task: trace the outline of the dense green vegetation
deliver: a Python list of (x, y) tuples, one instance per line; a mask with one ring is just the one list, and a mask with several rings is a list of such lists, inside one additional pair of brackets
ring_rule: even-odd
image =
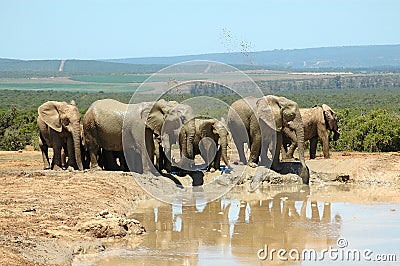
[(37, 148), (38, 138), (38, 131), (36, 122), (37, 116), (37, 111), (17, 109), (14, 107), (11, 108), (7, 110), (0, 110), (0, 150), (16, 150), (23, 149), (27, 145), (32, 145)]
[[(340, 126), (342, 133), (338, 142), (332, 142), (332, 149), (339, 151), (400, 151), (400, 93), (398, 89), (362, 89), (356, 90), (342, 89), (340, 90), (316, 90), (279, 92), (278, 94), (297, 101), (301, 107), (309, 107), (319, 104), (325, 103), (329, 105), (337, 112), (340, 122)], [(47, 100), (66, 101), (75, 100), (83, 115), (91, 103), (98, 99), (111, 98), (127, 103), (131, 100), (132, 93), (112, 93), (57, 91), (46, 91), (0, 90), (0, 149), (7, 150), (21, 149), (26, 145), (37, 145), (37, 130), (36, 125), (37, 107)], [(213, 97), (225, 103), (221, 105), (216, 106), (214, 101), (190, 101), (190, 97), (198, 97), (198, 95), (182, 94), (169, 94), (163, 96), (168, 100), (184, 101), (189, 100), (196, 110), (200, 111), (203, 116), (220, 117), (227, 113), (225, 108), (240, 97), (232, 94), (206, 95), (208, 97)], [(146, 101), (151, 99), (149, 95), (139, 95), (137, 100)]]
[[(299, 106), (304, 108), (325, 103), (332, 107), (338, 114), (342, 131), (341, 137), (338, 142), (331, 144), (335, 150), (377, 151), (400, 151), (399, 137), (400, 95), (400, 74), (361, 74), (360, 75), (320, 76), (299, 79), (291, 77), (256, 81), (265, 94), (273, 94), (284, 96), (297, 102)], [(65, 82), (49, 79), (42, 80), (32, 79), (7, 79), (0, 83), (0, 149), (19, 149), (28, 144), (34, 144), (37, 139), (37, 132), (35, 123), (38, 106), (49, 100), (62, 101), (68, 101), (75, 100), (83, 115), (91, 103), (99, 99), (110, 98), (128, 103), (139, 84), (150, 76), (146, 74), (120, 74), (106, 75), (92, 74), (69, 77), (75, 81)], [(172, 91), (162, 97), (168, 100), (189, 101), (198, 114), (218, 118), (226, 115), (227, 107), (241, 97), (222, 86), (208, 82), (197, 82), (190, 88), (190, 94), (178, 91)], [(234, 85), (242, 95), (246, 97), (248, 84), (240, 83)], [(136, 101), (148, 101), (154, 99), (152, 95), (141, 94), (136, 96)], [(199, 100), (189, 100), (193, 97), (213, 97), (219, 101)], [(183, 74), (178, 77), (186, 80), (191, 78), (191, 74)], [(168, 76), (156, 76), (158, 82)], [(203, 78), (212, 77), (213, 73), (209, 73)]]
[(345, 109), (338, 112), (339, 123), (342, 133), (338, 141), (336, 142), (332, 142), (331, 145), (335, 150), (344, 151), (356, 151), (377, 152), (400, 151), (400, 114), (391, 113), (384, 109), (375, 109), (365, 112), (358, 113), (349, 109)]

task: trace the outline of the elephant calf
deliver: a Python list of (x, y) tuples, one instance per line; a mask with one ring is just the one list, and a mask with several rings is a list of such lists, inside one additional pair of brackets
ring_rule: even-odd
[[(334, 132), (333, 140), (335, 141), (339, 139), (340, 133), (338, 126), (338, 120), (334, 111), (327, 105), (323, 104), (322, 106), (315, 106), (312, 108), (304, 109), (300, 109), (304, 127), (304, 141), (310, 140), (310, 159), (316, 159), (316, 151), (318, 139), (319, 137), (321, 139), (322, 143), (324, 158), (330, 158), (329, 149), (329, 140), (328, 131)], [(284, 129), (283, 146), (283, 156), (287, 159), (293, 158), (293, 153), (297, 146), (297, 141), (293, 129), (289, 127)]]
[[(208, 166), (206, 170), (213, 172), (218, 169), (220, 169), (220, 160), (222, 160), (228, 168), (229, 167), (229, 163), (227, 155), (228, 137), (228, 132), (224, 124), (216, 119), (199, 119), (195, 118), (195, 135), (193, 145), (193, 151), (194, 155), (200, 154)], [(181, 153), (184, 157), (184, 160), (189, 157), (186, 144), (188, 139), (188, 123), (185, 123), (179, 133), (179, 141)]]

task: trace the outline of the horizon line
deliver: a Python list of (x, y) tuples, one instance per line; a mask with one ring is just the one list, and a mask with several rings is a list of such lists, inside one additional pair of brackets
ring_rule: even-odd
[[(148, 56), (130, 57), (104, 58), (56, 58), (28, 59), (24, 59), (9, 57), (0, 57), (0, 59), (10, 60), (25, 61), (40, 61), (69, 60), (92, 61), (101, 61), (114, 60), (135, 59), (139, 59), (152, 58), (150, 59), (159, 58), (181, 57), (190, 56), (199, 56), (208, 55), (231, 54), (235, 54), (248, 53), (250, 54), (262, 52), (287, 51), (305, 50), (314, 49), (339, 48), (363, 47), (374, 46), (400, 46), (400, 42), (395, 44), (371, 44), (349, 45), (323, 46), (318, 47), (296, 48), (287, 48), (289, 49), (281, 48), (277, 48), (268, 50), (246, 51), (217, 52), (194, 54), (169, 55), (161, 56)], [(118, 63), (117, 61), (113, 63)]]

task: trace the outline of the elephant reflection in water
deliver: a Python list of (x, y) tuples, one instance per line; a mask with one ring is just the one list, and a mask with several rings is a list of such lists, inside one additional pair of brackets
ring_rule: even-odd
[[(323, 213), (321, 218), (318, 202), (314, 201), (308, 202), (305, 193), (280, 193), (270, 200), (250, 202), (251, 214), (249, 224), (245, 224), (240, 221), (245, 221), (245, 211), (241, 209), (238, 221), (235, 227), (235, 233), (232, 238), (231, 242), (233, 247), (232, 252), (236, 257), (245, 257), (249, 254), (243, 253), (243, 249), (249, 246), (263, 248), (266, 243), (269, 249), (284, 249), (288, 251), (292, 249), (296, 249), (301, 253), (304, 248), (324, 249), (335, 244), (338, 236), (341, 224), (341, 217), (337, 214), (332, 220), (331, 213), (331, 203), (323, 203)], [(307, 215), (307, 209), (309, 205), (311, 209), (311, 215)]]
[(230, 254), (237, 260), (246, 263), (258, 261), (256, 252), (267, 243), (269, 248), (292, 250), (290, 249), (298, 249), (300, 253), (305, 247), (312, 248), (316, 250), (326, 248), (335, 244), (341, 227), (341, 216), (332, 217), (330, 204), (307, 200), (307, 193), (301, 192), (278, 193), (273, 199), (252, 201), (228, 200), (215, 201), (207, 203), (200, 200), (196, 206), (183, 206), (179, 204), (158, 207), (152, 216), (147, 215), (148, 219), (143, 221), (149, 232), (156, 232), (149, 237), (148, 243), (149, 247), (170, 252), (177, 249), (186, 254), (190, 254), (188, 259), (197, 262), (199, 251), (217, 253), (223, 256)]

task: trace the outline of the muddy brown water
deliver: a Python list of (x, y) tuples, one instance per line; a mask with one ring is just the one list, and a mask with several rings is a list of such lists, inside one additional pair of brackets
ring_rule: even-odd
[(139, 245), (129, 245), (129, 241), (109, 243), (105, 252), (80, 256), (74, 260), (73, 265), (259, 265), (270, 264), (309, 265), (343, 264), (352, 265), (400, 265), (400, 202), (392, 196), (398, 194), (399, 188), (381, 186), (332, 185), (311, 188), (304, 186), (273, 186), (263, 187), (254, 193), (249, 193), (242, 187), (236, 187), (229, 193), (218, 200), (206, 203), (202, 198), (198, 198), (196, 206), (183, 206), (178, 202), (172, 205), (162, 203), (156, 200), (145, 200), (137, 202), (132, 216), (141, 221), (148, 232), (143, 235)]

